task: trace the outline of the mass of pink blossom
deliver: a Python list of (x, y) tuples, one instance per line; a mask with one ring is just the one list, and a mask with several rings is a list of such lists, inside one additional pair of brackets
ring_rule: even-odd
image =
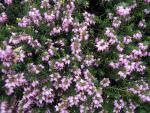
[[(149, 61), (146, 62), (142, 60), (150, 57), (150, 44), (144, 42), (145, 38), (144, 30), (148, 27), (146, 18), (138, 18), (137, 27), (138, 30), (131, 29), (132, 33), (128, 34), (122, 33), (121, 35), (117, 35), (123, 30), (122, 26), (130, 26), (128, 21), (135, 20), (132, 16), (139, 4), (137, 4), (134, 0), (129, 4), (116, 4), (114, 11), (107, 14), (107, 19), (110, 23), (110, 25), (103, 28), (101, 34), (98, 35), (92, 34), (93, 26), (97, 26), (97, 15), (85, 9), (77, 18), (78, 8), (77, 0), (42, 0), (39, 5), (39, 7), (32, 5), (26, 15), (19, 18), (16, 25), (17, 25), (21, 32), (17, 31), (9, 31), (10, 36), (1, 42), (2, 46), (0, 46), (0, 67), (2, 74), (3, 87), (7, 96), (11, 96), (13, 100), (4, 99), (0, 101), (0, 113), (34, 113), (33, 108), (46, 108), (46, 111), (40, 113), (109, 113), (106, 106), (104, 107), (106, 103), (110, 102), (113, 108), (112, 113), (136, 113), (136, 108), (140, 105), (131, 97), (137, 97), (141, 103), (150, 103), (150, 86), (145, 73), (149, 66)], [(0, 14), (0, 25), (8, 24), (10, 18), (6, 11)], [(4, 0), (4, 4), (11, 8), (15, 0)], [(145, 15), (149, 15), (150, 19), (150, 9), (145, 8), (140, 11)], [(113, 92), (121, 91), (124, 93), (119, 93), (120, 97), (112, 96), (111, 89), (113, 89)], [(121, 85), (125, 82), (130, 83), (121, 89)], [(149, 4), (150, 0), (143, 0), (143, 4)], [(103, 2), (109, 3), (113, 0), (103, 0)], [(77, 112), (71, 112), (72, 109), (77, 109)], [(30, 0), (24, 0), (24, 4)], [(123, 95), (129, 95), (128, 99)], [(45, 28), (41, 28), (43, 24)], [(20, 92), (18, 94), (18, 88)]]

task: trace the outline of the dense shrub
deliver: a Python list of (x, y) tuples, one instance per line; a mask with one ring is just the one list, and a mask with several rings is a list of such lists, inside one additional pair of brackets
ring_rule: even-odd
[(0, 9), (0, 92), (0, 113), (73, 113), (140, 113), (148, 113), (150, 109), (150, 26), (150, 0), (41, 0), (1, 0)]

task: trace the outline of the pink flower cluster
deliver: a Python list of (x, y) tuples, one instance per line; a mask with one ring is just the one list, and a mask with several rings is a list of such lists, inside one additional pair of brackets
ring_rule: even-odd
[(9, 95), (13, 93), (15, 88), (18, 87), (22, 86), (27, 82), (25, 78), (24, 77), (24, 73), (19, 73), (17, 74), (11, 75), (7, 75), (7, 78), (5, 82), (5, 86), (8, 90), (7, 94)]
[(7, 19), (7, 14), (4, 12), (3, 11), (0, 15), (0, 23), (5, 23), (6, 22), (8, 18)]
[(0, 112), (3, 113), (12, 113), (12, 110), (9, 105), (7, 101), (2, 101), (4, 102), (0, 102)]
[[(150, 95), (148, 94), (150, 89), (148, 83), (147, 83), (142, 80), (141, 83), (142, 84), (136, 84), (135, 86), (128, 88), (129, 91), (134, 94), (138, 95), (143, 102), (150, 102)], [(137, 82), (138, 82), (138, 81), (137, 80)]]
[(34, 8), (33, 8), (28, 12), (28, 16), (26, 17), (27, 16), (23, 17), (23, 19), (17, 24), (21, 27), (25, 27), (30, 26), (31, 23), (34, 23), (35, 25), (39, 25), (41, 20), (42, 20), (42, 18), (38, 9)]
[(150, 0), (143, 0), (147, 3), (150, 3)]
[(148, 51), (147, 53), (148, 46), (146, 46), (142, 43), (139, 43), (138, 45), (139, 49), (135, 50), (137, 49), (132, 50), (132, 51), (129, 55), (125, 55), (121, 54), (120, 53), (118, 62), (115, 63), (113, 62), (110, 63), (110, 66), (114, 68), (114, 69), (123, 68), (124, 71), (119, 71), (118, 73), (120, 77), (126, 78), (127, 75), (131, 75), (132, 72), (135, 71), (143, 73), (146, 67), (143, 65), (142, 66), (142, 62), (138, 61), (134, 61), (137, 60), (143, 57), (148, 56), (149, 56), (150, 53)]
[(130, 7), (118, 6), (117, 5), (116, 12), (119, 16), (120, 16), (124, 17), (130, 15), (131, 9)]
[(16, 36), (16, 34), (14, 34), (13, 36), (12, 34), (12, 38), (11, 36), (8, 43), (11, 44), (15, 45), (18, 44), (22, 43), (26, 43), (33, 47), (41, 47), (41, 45), (37, 39), (35, 40), (30, 36), (26, 34), (24, 34)]
[(108, 49), (109, 44), (102, 39), (100, 41), (97, 37), (96, 41), (96, 45), (95, 46), (97, 47), (97, 51), (103, 51)]
[[(125, 111), (125, 113), (134, 113), (135, 109), (136, 109), (137, 105), (134, 104), (136, 103), (133, 103), (130, 99), (128, 103), (121, 99), (119, 100), (115, 100), (114, 103), (114, 108), (113, 112), (116, 113), (120, 113), (124, 107)], [(127, 106), (127, 107), (126, 108), (126, 106)]]
[(121, 110), (125, 105), (124, 101), (121, 99), (119, 101), (115, 100), (114, 103), (114, 111), (112, 112), (119, 113)]
[(7, 5), (11, 5), (13, 2), (13, 0), (4, 0)]

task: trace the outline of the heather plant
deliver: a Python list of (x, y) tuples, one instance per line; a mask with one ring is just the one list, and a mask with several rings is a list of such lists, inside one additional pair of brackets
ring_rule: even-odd
[(0, 3), (0, 113), (148, 113), (150, 109), (150, 0), (2, 0)]

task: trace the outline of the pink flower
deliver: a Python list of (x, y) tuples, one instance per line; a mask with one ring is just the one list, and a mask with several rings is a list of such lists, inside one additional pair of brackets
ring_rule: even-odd
[(140, 21), (138, 25), (140, 28), (145, 28), (146, 27), (146, 23), (144, 18), (143, 20)]
[(2, 23), (6, 22), (8, 18), (7, 19), (7, 14), (4, 12), (2, 12), (0, 16), (0, 23)]
[(133, 38), (140, 40), (142, 37), (142, 33), (140, 31), (138, 32), (134, 34), (133, 33)]
[(103, 40), (105, 39), (98, 40), (100, 39), (96, 39), (96, 45), (95, 45), (97, 49), (97, 51), (104, 51), (108, 49), (109, 47), (108, 43)]
[(92, 104), (94, 105), (94, 108), (98, 108), (103, 106), (101, 105), (103, 102), (103, 100), (102, 95), (100, 91), (96, 91), (96, 93), (93, 97), (92, 100), (93, 100)]
[(125, 36), (123, 39), (123, 43), (126, 44), (128, 44), (132, 42), (132, 37), (128, 36)]
[(124, 17), (129, 15), (131, 10), (129, 7), (119, 6), (116, 8), (116, 13), (120, 16)]
[(48, 22), (53, 22), (55, 19), (55, 15), (53, 13), (49, 14), (46, 12), (44, 14), (44, 19)]
[(106, 87), (110, 85), (110, 81), (109, 78), (103, 78), (101, 82), (99, 83), (104, 87)]
[(7, 5), (11, 5), (13, 1), (14, 0), (4, 0)]
[(150, 0), (144, 0), (144, 2), (149, 3), (150, 3)]
[(30, 18), (24, 17), (23, 18), (18, 24), (18, 26), (22, 27), (26, 27), (30, 25), (31, 24), (31, 20), (29, 19)]
[(113, 20), (112, 25), (114, 28), (118, 28), (121, 24), (121, 20), (117, 17), (114, 17)]

